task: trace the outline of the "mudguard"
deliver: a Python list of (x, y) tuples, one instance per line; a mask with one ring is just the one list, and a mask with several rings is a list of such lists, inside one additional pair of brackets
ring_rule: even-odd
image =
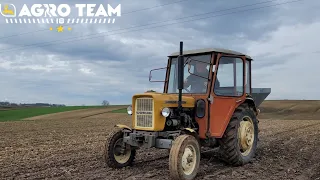
[(182, 130), (186, 130), (192, 133), (194, 133), (196, 131), (190, 128), (185, 128)]
[(254, 100), (250, 95), (247, 95), (247, 96), (244, 103), (248, 103), (248, 105), (252, 107), (256, 114), (256, 116), (258, 116), (260, 112), (260, 110), (258, 109)]
[(121, 129), (126, 129), (131, 131), (133, 130), (129, 127), (125, 125), (119, 124), (115, 125), (115, 127), (117, 127)]

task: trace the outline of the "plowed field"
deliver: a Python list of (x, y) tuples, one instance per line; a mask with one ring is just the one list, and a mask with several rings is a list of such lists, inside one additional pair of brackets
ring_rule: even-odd
[[(90, 110), (80, 110), (73, 113), (60, 114), (30, 118), (24, 121), (6, 122), (0, 123), (0, 179), (7, 179), (124, 179), (169, 179), (168, 160), (168, 154), (167, 150), (143, 149), (139, 150), (133, 167), (117, 170), (106, 167), (102, 157), (103, 149), (106, 137), (115, 124), (120, 123), (130, 125), (130, 117), (125, 114), (108, 113), (92, 109)], [(303, 180), (308, 179), (320, 179), (320, 101), (267, 101), (262, 104), (260, 120), (260, 139), (256, 157), (253, 162), (241, 167), (232, 167), (225, 164), (217, 157), (216, 150), (204, 149), (197, 179), (299, 179)]]

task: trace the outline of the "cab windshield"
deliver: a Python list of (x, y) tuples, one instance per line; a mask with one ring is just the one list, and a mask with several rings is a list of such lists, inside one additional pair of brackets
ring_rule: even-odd
[[(203, 94), (207, 92), (207, 87), (209, 75), (210, 63), (211, 58), (211, 54), (205, 54), (203, 55), (196, 55), (184, 56), (184, 79), (185, 85), (184, 83), (184, 88), (181, 93), (192, 93)], [(177, 93), (179, 92), (178, 87), (178, 58), (176, 57), (172, 59), (170, 67), (170, 72), (168, 84), (168, 89), (167, 93)]]

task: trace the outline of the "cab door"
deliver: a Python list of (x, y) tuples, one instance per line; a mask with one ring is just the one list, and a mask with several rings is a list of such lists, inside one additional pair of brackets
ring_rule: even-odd
[(218, 138), (222, 137), (225, 130), (231, 118), (236, 107), (240, 105), (245, 99), (245, 90), (244, 86), (245, 76), (245, 56), (239, 56), (218, 54), (217, 59), (218, 60), (215, 68), (213, 85), (211, 91), (211, 95), (209, 99), (210, 103), (210, 114), (208, 118), (208, 128), (207, 135), (213, 137)]

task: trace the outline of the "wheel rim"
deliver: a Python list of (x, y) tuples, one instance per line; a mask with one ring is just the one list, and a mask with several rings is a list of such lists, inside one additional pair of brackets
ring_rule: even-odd
[(253, 146), (254, 138), (255, 138), (254, 131), (254, 127), (252, 119), (249, 117), (247, 116), (243, 118), (244, 119), (240, 122), (240, 126), (238, 130), (238, 136), (240, 149), (243, 156), (247, 156), (250, 152)]
[(187, 175), (188, 175), (192, 174), (196, 166), (196, 164), (197, 156), (196, 151), (194, 147), (190, 145), (188, 145), (185, 149), (183, 154), (182, 157), (182, 166), (183, 172)]
[(123, 142), (122, 138), (120, 139), (118, 139), (115, 144), (113, 148), (114, 152), (114, 157), (117, 162), (123, 164), (127, 162), (130, 158), (131, 154), (131, 150), (130, 146), (126, 146), (124, 153), (121, 153), (122, 144)]

